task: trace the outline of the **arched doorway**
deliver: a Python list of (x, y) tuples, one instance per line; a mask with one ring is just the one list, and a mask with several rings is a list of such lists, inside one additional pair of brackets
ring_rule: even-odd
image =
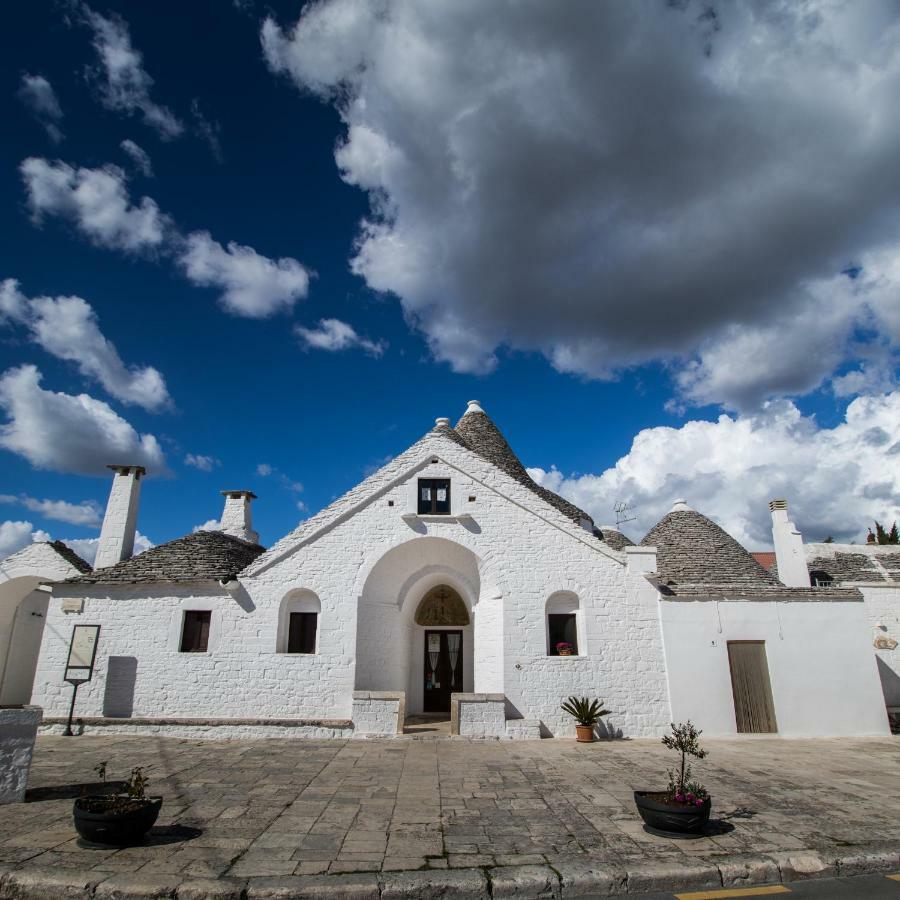
[(465, 666), (464, 638), (470, 624), (470, 618), (465, 603), (457, 592), (449, 585), (441, 584), (429, 589), (418, 605), (414, 618), (415, 624), (423, 629), (423, 659), (422, 712), (427, 713), (449, 713), (451, 694), (463, 691)]

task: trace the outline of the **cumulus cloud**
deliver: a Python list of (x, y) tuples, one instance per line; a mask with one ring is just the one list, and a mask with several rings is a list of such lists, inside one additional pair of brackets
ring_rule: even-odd
[(42, 375), (34, 365), (23, 365), (6, 371), (0, 378), (0, 406), (8, 420), (0, 425), (0, 447), (23, 457), (36, 468), (69, 473), (106, 475), (106, 465), (112, 461), (146, 466), (154, 474), (165, 470), (164, 455), (156, 437), (149, 434), (140, 434), (105, 403), (86, 394), (73, 395), (45, 390), (40, 386)]
[(885, 395), (856, 397), (847, 407), (844, 420), (832, 428), (821, 428), (812, 417), (805, 417), (790, 400), (771, 401), (758, 414), (735, 417), (723, 414), (715, 421), (689, 421), (679, 428), (657, 427), (639, 431), (628, 453), (601, 474), (565, 475), (554, 469), (528, 469), (534, 479), (589, 511), (598, 524), (614, 521), (613, 505), (626, 500), (637, 519), (621, 529), (638, 540), (667, 512), (675, 498), (684, 497), (691, 506), (714, 519), (750, 550), (772, 546), (769, 499), (788, 498), (793, 517), (807, 541), (821, 540), (829, 534), (840, 540), (865, 541), (866, 528), (876, 519), (883, 522), (900, 521), (900, 390)]
[[(541, 0), (440, 2), (327, 0), (304, 6), (298, 22), (286, 28), (267, 17), (260, 34), (268, 67), (336, 106), (347, 129), (334, 155), (343, 179), (367, 192), (372, 210), (361, 228), (351, 266), (372, 289), (397, 294), (409, 319), (422, 328), (436, 357), (463, 372), (487, 372), (496, 365), (498, 346), (541, 351), (558, 370), (591, 377), (613, 378), (622, 368), (660, 360), (670, 366), (685, 401), (757, 408), (762, 399), (810, 390), (853, 356), (853, 334), (872, 327), (885, 337), (900, 305), (878, 311), (874, 285), (855, 284), (837, 273), (865, 255), (897, 257), (898, 212), (900, 122), (893, 112), (900, 85), (900, 20), (891, 2), (844, 6), (827, 0), (798, 4), (675, 2), (547, 4)], [(870, 270), (876, 282), (886, 268)]]
[[(63, 538), (62, 540), (83, 559), (93, 566), (99, 543), (99, 538)], [(156, 545), (145, 535), (136, 530), (135, 537), (133, 555), (138, 555), (152, 548)], [(50, 536), (44, 533), (44, 537), (35, 540), (50, 540)]]
[(42, 158), (27, 158), (20, 167), (33, 220), (38, 224), (50, 214), (67, 220), (98, 246), (134, 252), (155, 250), (174, 258), (188, 280), (198, 286), (219, 288), (221, 306), (230, 314), (252, 318), (263, 318), (291, 310), (296, 300), (307, 296), (311, 273), (294, 258), (270, 259), (253, 248), (230, 241), (225, 248), (206, 231), (196, 231), (181, 237), (168, 215), (161, 212), (155, 201), (145, 195), (136, 206), (130, 199), (124, 171), (113, 164), (94, 169), (73, 167), (62, 161), (51, 162)]
[(147, 152), (135, 142), (130, 139), (125, 139), (120, 143), (120, 147), (130, 159), (134, 166), (140, 173), (146, 177), (153, 177), (152, 162)]
[(283, 489), (296, 493), (302, 493), (304, 490), (304, 485), (300, 482), (295, 480), (274, 466), (266, 463), (259, 463), (256, 470), (258, 476), (266, 478), (273, 477)]
[(93, 71), (94, 78), (101, 101), (108, 109), (129, 114), (141, 113), (144, 123), (153, 128), (163, 140), (178, 137), (184, 130), (184, 125), (168, 108), (153, 101), (149, 95), (154, 81), (144, 68), (142, 54), (132, 46), (128, 27), (125, 21), (117, 16), (106, 17), (94, 11), (85, 5), (82, 9), (85, 21), (93, 31), (93, 46), (98, 56), (100, 65)]
[(61, 127), (63, 112), (51, 83), (44, 76), (25, 73), (22, 77), (19, 93), (19, 97), (35, 118), (43, 127), (50, 138), (54, 143), (60, 142), (64, 136)]
[(220, 464), (220, 461), (214, 457), (206, 455), (187, 453), (184, 459), (185, 465), (195, 468), (201, 471), (208, 472)]
[(6, 279), (0, 285), (0, 319), (19, 323), (28, 329), (32, 340), (53, 356), (74, 363), (83, 375), (100, 383), (109, 394), (127, 404), (139, 405), (149, 410), (159, 410), (170, 405), (171, 401), (163, 376), (153, 367), (126, 366), (113, 344), (101, 332), (95, 312), (89, 303), (77, 296), (27, 298), (20, 291), (16, 279)]
[(24, 494), (19, 495), (0, 495), (0, 503), (20, 505), (47, 518), (65, 522), (70, 524), (91, 527), (98, 527), (101, 523), (101, 508), (95, 500), (88, 500), (75, 504), (66, 501), (34, 498)]
[(221, 522), (217, 519), (210, 519), (203, 523), (192, 527), (192, 533), (195, 533), (199, 531), (217, 531), (221, 529)]
[(332, 352), (354, 348), (358, 348), (373, 356), (380, 357), (384, 352), (386, 345), (383, 341), (374, 342), (359, 335), (351, 325), (337, 319), (330, 318), (320, 320), (316, 329), (309, 329), (299, 325), (295, 326), (294, 331), (306, 349), (318, 349)]
[(0, 523), (0, 561), (34, 542), (47, 539), (46, 532), (34, 531), (32, 523), (28, 521), (21, 521), (7, 520)]
[(154, 200), (144, 196), (136, 206), (131, 203), (127, 190), (125, 173), (117, 166), (110, 165), (94, 169), (73, 167), (63, 162), (33, 157), (23, 161), (20, 168), (28, 196), (28, 204), (35, 222), (40, 223), (46, 215), (55, 215), (69, 221), (98, 246), (133, 252), (159, 248), (165, 239), (168, 224)]
[(307, 295), (309, 283), (309, 272), (293, 258), (270, 259), (257, 253), (253, 248), (229, 241), (226, 249), (206, 232), (193, 232), (187, 236), (178, 260), (188, 280), (198, 286), (215, 287), (222, 290), (220, 301), (225, 310), (233, 314), (253, 318), (262, 318), (290, 309), (296, 300)]

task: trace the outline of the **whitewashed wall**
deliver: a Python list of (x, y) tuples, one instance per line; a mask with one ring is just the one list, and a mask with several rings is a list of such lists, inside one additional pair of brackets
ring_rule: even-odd
[[(614, 553), (517, 482), (445, 437), (428, 436), (324, 512), (304, 523), (248, 569), (237, 597), (213, 585), (203, 589), (136, 586), (129, 588), (57, 588), (39, 665), (40, 695), (35, 698), (52, 715), (65, 715), (69, 689), (60, 679), (73, 623), (101, 623), (96, 681), (79, 692), (80, 715), (103, 715), (104, 699), (122, 705), (122, 691), (106, 690), (110, 656), (136, 659), (133, 716), (206, 717), (264, 716), (350, 718), (353, 690), (407, 690), (408, 712), (421, 707), (422, 630), (411, 621), (418, 601), (433, 584), (449, 583), (464, 597), (473, 619), (464, 636), (464, 691), (505, 692), (516, 714), (541, 721), (552, 734), (572, 734), (572, 722), (558, 707), (572, 693), (601, 697), (614, 712), (607, 722), (627, 735), (654, 735), (670, 720), (656, 595), (644, 579), (627, 576), (623, 555)], [(321, 603), (317, 655), (276, 654), (279, 614), (284, 597), (297, 590), (312, 591)], [(564, 658), (546, 656), (545, 617), (546, 599), (559, 590), (578, 595), (585, 656)], [(470, 517), (405, 518), (418, 477), (451, 477), (454, 511)], [(177, 645), (184, 609), (213, 611), (209, 653), (180, 654)], [(87, 595), (84, 611), (76, 615), (59, 612), (59, 596)]]
[(791, 736), (888, 734), (888, 726), (862, 602), (664, 601), (660, 604), (673, 720), (690, 719), (710, 737), (736, 734), (736, 726), (727, 648), (728, 640), (764, 640), (779, 735)]
[[(868, 629), (866, 633), (876, 659), (886, 705), (890, 707), (900, 708), (900, 585), (894, 584), (884, 587), (867, 585), (859, 587), (863, 595)], [(874, 640), (879, 637), (892, 639), (899, 644), (893, 649), (874, 649)]]

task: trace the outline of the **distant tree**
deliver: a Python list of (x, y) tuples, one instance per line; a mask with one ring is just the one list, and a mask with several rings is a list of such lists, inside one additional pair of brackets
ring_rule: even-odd
[(895, 545), (900, 544), (900, 535), (896, 521), (888, 532), (876, 519), (875, 524), (875, 543), (882, 545)]
[(827, 544), (834, 543), (834, 539), (832, 535), (828, 535), (822, 542)]

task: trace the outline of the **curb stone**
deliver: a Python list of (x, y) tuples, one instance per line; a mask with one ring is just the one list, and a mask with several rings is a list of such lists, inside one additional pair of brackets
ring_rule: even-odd
[(516, 867), (500, 867), (489, 870), (488, 877), (490, 882), (492, 898), (527, 898), (527, 900), (553, 900), (560, 897), (560, 880), (556, 871), (548, 866), (527, 865)]
[(686, 859), (677, 861), (661, 861), (643, 865), (627, 872), (627, 887), (628, 893), (648, 892), (669, 890), (674, 885), (680, 888), (719, 888), (722, 884), (720, 872), (715, 864)]
[(590, 896), (597, 897), (702, 887), (735, 887), (839, 876), (847, 877), (900, 870), (900, 846), (878, 844), (841, 856), (813, 849), (766, 854), (744, 854), (718, 858), (715, 863), (691, 859), (656, 861), (629, 869), (586, 855), (555, 859), (552, 866), (536, 865), (505, 867), (332, 875), (237, 878), (205, 878), (76, 870), (0, 863), (0, 900), (213, 900), (407, 900), (485, 900), (490, 897), (524, 900), (561, 900)]
[(481, 869), (429, 870), (417, 872), (397, 873), (385, 873), (380, 880), (382, 900), (433, 900), (433, 898), (489, 898), (489, 893), (487, 877)]
[(250, 900), (314, 900), (314, 898), (340, 898), (340, 900), (379, 900), (380, 894), (377, 876), (371, 873), (363, 874), (320, 875), (316, 876), (282, 876), (249, 878), (245, 895)]

